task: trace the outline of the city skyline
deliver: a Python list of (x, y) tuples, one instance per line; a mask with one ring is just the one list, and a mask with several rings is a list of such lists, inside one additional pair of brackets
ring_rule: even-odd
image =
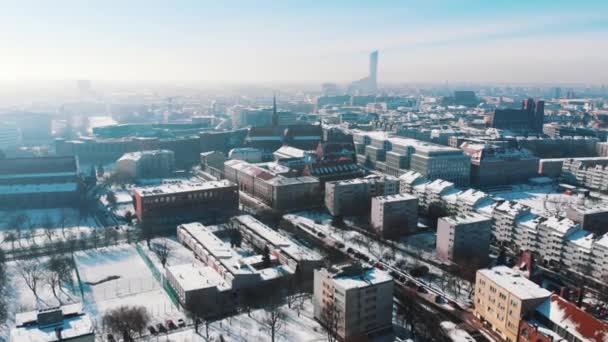
[(540, 1), (533, 4), (518, 1), (490, 5), (477, 1), (456, 4), (445, 1), (403, 3), (387, 1), (373, 2), (335, 2), (330, 4), (314, 1), (305, 4), (231, 1), (221, 3), (180, 1), (167, 8), (160, 3), (128, 2), (99, 2), (89, 5), (68, 1), (53, 3), (31, 1), (5, 5), (0, 33), (6, 53), (0, 66), (0, 80), (65, 80), (78, 79), (109, 80), (243, 82), (349, 82), (358, 79), (367, 68), (367, 54), (378, 49), (383, 56), (378, 71), (378, 83), (414, 82), (505, 82), (603, 83), (608, 73), (603, 66), (608, 60), (606, 48), (600, 44), (608, 30), (607, 5), (599, 0), (581, 3)]

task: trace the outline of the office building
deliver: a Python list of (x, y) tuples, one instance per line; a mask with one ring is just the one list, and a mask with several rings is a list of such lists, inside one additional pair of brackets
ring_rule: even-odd
[(516, 342), (519, 335), (519, 328), (521, 318), (532, 313), (543, 301), (551, 296), (551, 292), (547, 291), (510, 268), (503, 266), (499, 266), (491, 269), (485, 269), (477, 271), (476, 278), (474, 302), (475, 309), (474, 313), (476, 317), (486, 324), (508, 342)]
[(143, 187), (134, 189), (134, 203), (136, 216), (145, 229), (157, 230), (172, 229), (175, 224), (200, 220), (204, 222), (214, 222), (226, 217), (232, 216), (238, 209), (239, 198), (237, 185), (227, 180), (203, 182), (172, 180), (157, 186)]
[(371, 206), (371, 224), (377, 234), (385, 238), (396, 239), (412, 232), (416, 231), (418, 219), (418, 198), (407, 194), (397, 194), (393, 195), (372, 197)]
[(468, 264), (485, 265), (489, 259), (492, 222), (490, 218), (477, 214), (458, 214), (458, 215), (443, 217), (439, 218), (437, 228), (436, 252), (439, 259), (444, 262), (460, 264)]
[(335, 266), (329, 269), (324, 268), (315, 270), (314, 277), (313, 308), (315, 320), (335, 331), (340, 341), (352, 341), (362, 339), (366, 339), (368, 335), (390, 329), (392, 328), (393, 294), (393, 279), (385, 272), (372, 267), (354, 264), (350, 265)]
[(378, 58), (378, 51), (373, 51), (369, 56), (369, 67), (368, 76), (364, 78), (357, 81), (351, 83), (348, 90), (349, 94), (375, 94), (377, 90), (377, 80)]

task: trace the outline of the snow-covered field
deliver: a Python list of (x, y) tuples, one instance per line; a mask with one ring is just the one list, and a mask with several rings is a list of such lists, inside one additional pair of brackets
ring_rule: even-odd
[(38, 258), (30, 262), (38, 263), (41, 267), (37, 273), (39, 278), (36, 288), (38, 299), (27, 285), (19, 270), (22, 268), (21, 262), (12, 261), (7, 263), (7, 268), (8, 290), (7, 296), (11, 298), (7, 302), (7, 321), (0, 324), (0, 341), (7, 341), (10, 329), (14, 324), (15, 314), (22, 312), (53, 307), (63, 304), (75, 303), (81, 300), (79, 295), (78, 284), (74, 273), (72, 286), (66, 284), (64, 287), (56, 289), (57, 297), (54, 295), (51, 287), (46, 279), (49, 273), (43, 266), (48, 260), (48, 258)]
[(145, 307), (152, 318), (152, 323), (162, 322), (166, 319), (172, 319), (176, 320), (184, 317), (169, 297), (133, 245), (122, 244), (118, 246), (89, 250), (76, 253), (76, 262), (83, 285), (85, 308), (95, 321), (99, 323), (106, 312), (122, 305), (140, 305)]

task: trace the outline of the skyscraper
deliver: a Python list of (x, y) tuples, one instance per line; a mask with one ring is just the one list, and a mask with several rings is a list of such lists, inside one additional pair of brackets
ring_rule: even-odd
[(378, 50), (374, 51), (370, 54), (369, 67), (369, 75), (368, 77), (370, 89), (371, 89), (375, 92), (377, 88), (377, 77), (378, 55)]
[(368, 76), (362, 79), (352, 82), (349, 87), (348, 92), (351, 94), (375, 94), (377, 90), (377, 78), (378, 56), (378, 51), (376, 50), (371, 53), (369, 57), (369, 71)]

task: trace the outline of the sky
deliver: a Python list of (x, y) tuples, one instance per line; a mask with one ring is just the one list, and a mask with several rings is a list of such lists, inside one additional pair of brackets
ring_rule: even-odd
[(346, 82), (362, 78), (367, 75), (368, 53), (379, 49), (379, 83), (435, 82), (560, 83), (608, 84), (608, 1), (552, 0), (456, 0), (396, 1), (246, 0), (144, 0), (53, 0), (0, 0), (0, 81), (57, 80), (89, 79), (94, 80), (240, 82)]

